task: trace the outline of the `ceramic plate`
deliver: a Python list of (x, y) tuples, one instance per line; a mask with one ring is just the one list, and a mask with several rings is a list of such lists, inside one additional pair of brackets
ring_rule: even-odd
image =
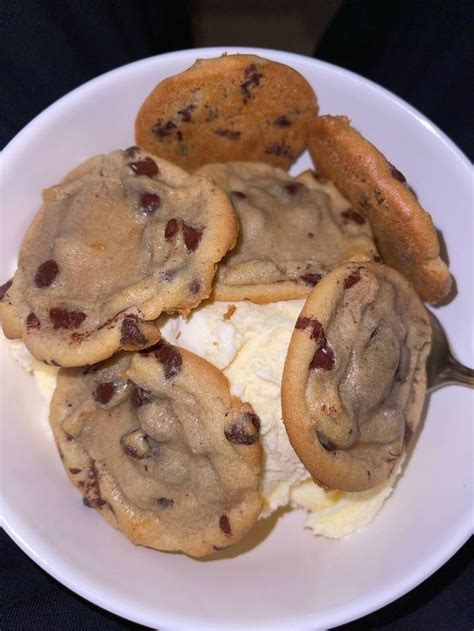
[[(472, 392), (458, 387), (445, 388), (430, 397), (424, 426), (402, 479), (376, 520), (360, 532), (340, 542), (317, 538), (304, 529), (305, 514), (299, 511), (259, 523), (252, 536), (235, 547), (231, 553), (203, 561), (133, 546), (94, 511), (86, 508), (64, 474), (47, 422), (47, 409), (30, 376), (25, 373), (1, 343), (2, 398), (1, 457), (1, 495), (4, 527), (21, 548), (46, 571), (83, 597), (130, 620), (161, 629), (232, 628), (300, 629), (330, 627), (365, 615), (404, 594), (435, 571), (464, 543), (471, 531), (472, 469)], [(12, 140), (2, 153), (2, 220), (1, 283), (12, 275), (21, 238), (41, 202), (41, 189), (56, 183), (74, 166), (90, 156), (133, 144), (134, 117), (143, 99), (160, 80), (190, 66), (197, 57), (212, 57), (225, 52), (252, 52), (288, 64), (302, 73), (316, 89), (322, 113), (349, 114), (355, 126), (381, 149), (404, 174), (444, 235), (459, 294), (451, 304), (438, 310), (456, 354), (464, 362), (473, 365), (473, 224), (470, 164), (460, 151), (426, 118), (389, 92), (351, 73), (316, 60), (277, 51), (226, 48), (183, 51), (148, 59), (117, 69), (86, 84), (49, 107)], [(299, 160), (294, 172), (311, 165), (306, 155)]]

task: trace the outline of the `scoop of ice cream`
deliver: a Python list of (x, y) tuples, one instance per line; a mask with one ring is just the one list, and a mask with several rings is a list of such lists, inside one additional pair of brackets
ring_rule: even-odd
[(56, 386), (57, 376), (59, 370), (56, 366), (47, 365), (33, 357), (27, 349), (22, 340), (6, 340), (4, 337), (4, 342), (8, 345), (9, 349), (13, 356), (26, 371), (34, 376), (35, 382), (38, 389), (43, 397), (49, 405), (53, 395)]
[(280, 395), (281, 379), (285, 357), (294, 325), (304, 301), (298, 300), (259, 305), (248, 302), (240, 302), (233, 304), (221, 302), (207, 303), (201, 308), (196, 309), (188, 318), (175, 317), (162, 324), (161, 331), (165, 338), (203, 357), (224, 371), (230, 382), (232, 393), (250, 402), (261, 421), (261, 435), (264, 451), (263, 473), (260, 482), (260, 489), (265, 499), (264, 509), (262, 515), (266, 516), (279, 507), (289, 503), (291, 487), (309, 476), (290, 444), (286, 433), (281, 414)]
[(389, 483), (385, 482), (365, 492), (349, 493), (337, 490), (327, 492), (316, 484), (310, 479), (304, 481), (293, 487), (290, 494), (290, 502), (292, 507), (305, 509), (309, 514), (306, 523), (306, 527), (311, 529), (315, 535), (322, 535), (329, 538), (338, 539), (349, 535), (362, 528), (373, 520), (380, 510), (384, 502), (391, 494), (393, 489), (392, 485), (397, 475), (396, 473)]

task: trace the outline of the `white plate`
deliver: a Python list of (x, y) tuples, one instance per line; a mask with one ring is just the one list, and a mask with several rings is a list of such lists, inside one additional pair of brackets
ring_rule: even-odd
[[(252, 537), (259, 545), (239, 544), (232, 559), (223, 555), (216, 560), (197, 561), (180, 554), (168, 554), (134, 547), (95, 512), (82, 505), (78, 492), (68, 483), (48, 429), (46, 407), (27, 376), (1, 345), (2, 378), (1, 486), (4, 527), (23, 550), (51, 575), (87, 599), (128, 619), (162, 629), (191, 628), (237, 628), (298, 629), (329, 627), (363, 616), (404, 594), (437, 569), (462, 545), (471, 532), (472, 464), (472, 392), (453, 386), (431, 396), (425, 425), (403, 478), (376, 521), (356, 535), (338, 542), (315, 537), (303, 529), (304, 513), (287, 513), (271, 530), (266, 522), (261, 523)], [(473, 363), (472, 335), (473, 291), (471, 170), (469, 162), (439, 130), (411, 107), (381, 88), (347, 71), (302, 56), (267, 50), (239, 49), (289, 64), (305, 75), (317, 91), (322, 113), (347, 113), (356, 125), (405, 175), (445, 236), (460, 294), (452, 304), (438, 311), (457, 354), (466, 363)], [(217, 56), (225, 49), (201, 49), (168, 54), (134, 63), (95, 79), (58, 101), (29, 124), (4, 150), (2, 158), (2, 220), (1, 283), (11, 276), (21, 239), (40, 202), (40, 190), (57, 182), (71, 168), (89, 156), (133, 144), (133, 122), (140, 103), (158, 81), (187, 67), (198, 57)], [(310, 166), (307, 157), (301, 158), (297, 167)]]

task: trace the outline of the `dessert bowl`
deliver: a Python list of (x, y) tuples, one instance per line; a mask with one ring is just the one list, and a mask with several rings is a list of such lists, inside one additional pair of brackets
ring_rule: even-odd
[[(0, 352), (2, 377), (1, 508), (4, 528), (33, 560), (66, 586), (96, 604), (133, 621), (162, 629), (201, 628), (248, 628), (298, 629), (331, 627), (358, 618), (394, 600), (424, 580), (458, 550), (471, 533), (473, 392), (456, 386), (437, 391), (428, 398), (424, 422), (395, 491), (373, 523), (348, 538), (337, 541), (316, 537), (304, 529), (304, 511), (283, 512), (259, 523), (249, 536), (234, 547), (201, 561), (182, 555), (135, 547), (119, 532), (111, 529), (97, 513), (86, 508), (64, 474), (47, 421), (48, 411), (33, 381), (1, 343)], [(323, 62), (287, 53), (259, 49), (213, 48), (176, 52), (140, 61), (105, 74), (60, 99), (23, 129), (3, 151), (1, 175), (2, 209), (1, 283), (13, 275), (18, 249), (29, 222), (41, 204), (41, 190), (58, 182), (70, 169), (90, 156), (133, 145), (133, 121), (142, 101), (161, 79), (186, 69), (199, 57), (214, 57), (224, 52), (250, 52), (284, 63), (301, 72), (317, 91), (321, 114), (348, 114), (355, 126), (404, 172), (422, 205), (430, 211), (445, 240), (459, 295), (437, 313), (461, 362), (473, 365), (473, 297), (471, 168), (468, 160), (429, 120), (389, 92), (356, 75)], [(312, 165), (305, 153), (291, 171), (296, 174)]]

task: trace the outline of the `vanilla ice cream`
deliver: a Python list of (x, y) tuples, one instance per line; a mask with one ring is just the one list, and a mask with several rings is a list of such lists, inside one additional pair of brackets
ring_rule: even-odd
[(43, 397), (49, 405), (53, 395), (56, 386), (57, 374), (59, 369), (53, 366), (47, 365), (42, 362), (35, 359), (28, 351), (22, 340), (7, 340), (4, 338), (13, 356), (26, 371), (34, 376), (35, 382), (38, 389)]
[(188, 318), (173, 318), (162, 326), (162, 334), (169, 342), (177, 344), (201, 356), (221, 369), (230, 381), (232, 394), (239, 396), (242, 400), (250, 402), (261, 421), (261, 435), (264, 451), (263, 471), (260, 486), (265, 502), (262, 516), (266, 516), (279, 507), (287, 505), (290, 499), (290, 488), (309, 476), (289, 442), (281, 415), (280, 392), (283, 366), (294, 325), (305, 301), (298, 300), (259, 305), (247, 301), (235, 303), (235, 312), (230, 304), (222, 302), (207, 303), (192, 312)]
[[(265, 502), (261, 517), (266, 517), (280, 507), (304, 508), (309, 514), (306, 524), (315, 534), (333, 538), (339, 538), (349, 535), (372, 521), (391, 492), (397, 472), (390, 481), (368, 491), (359, 493), (347, 493), (340, 491), (326, 491), (314, 483), (289, 443), (282, 417), (280, 400), (281, 380), (285, 358), (296, 320), (304, 304), (303, 299), (260, 305), (245, 301), (235, 303), (205, 302), (187, 318), (179, 316), (161, 316), (159, 323), (164, 338), (203, 357), (221, 369), (229, 380), (233, 394), (250, 403), (261, 420), (261, 437), (264, 454), (260, 487)], [(48, 404), (54, 391), (58, 369), (35, 360), (20, 340), (8, 341), (12, 353), (25, 369), (34, 374), (37, 385)]]

